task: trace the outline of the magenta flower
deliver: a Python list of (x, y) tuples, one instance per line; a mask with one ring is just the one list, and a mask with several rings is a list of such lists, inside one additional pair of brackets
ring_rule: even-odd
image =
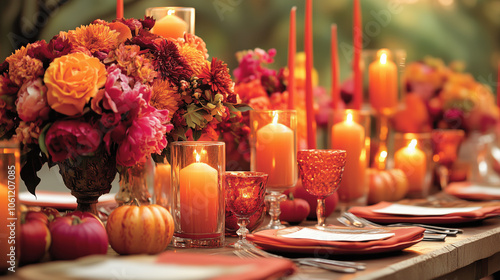
[(102, 139), (100, 131), (88, 123), (75, 120), (70, 120), (66, 121), (57, 121), (50, 127), (46, 133), (45, 139), (45, 143), (48, 152), (54, 162), (58, 162), (67, 159), (75, 159), (79, 156), (89, 156), (98, 149)]

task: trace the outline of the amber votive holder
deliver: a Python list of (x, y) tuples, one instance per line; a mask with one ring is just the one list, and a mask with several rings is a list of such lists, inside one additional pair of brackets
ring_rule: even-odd
[(174, 247), (191, 248), (212, 248), (224, 246), (225, 226), (224, 180), (225, 164), (225, 142), (197, 141), (172, 142), (171, 160), (172, 188), (172, 210), (175, 226), (173, 241)]
[(20, 210), (18, 206), (18, 196), (20, 180), (20, 149), (19, 142), (13, 141), (0, 141), (0, 231), (0, 268), (2, 274), (17, 271), (19, 261), (20, 243), (19, 245), (21, 224), (20, 215)]
[(146, 15), (155, 18), (155, 25), (150, 32), (165, 38), (171, 38), (175, 39), (184, 37), (184, 33), (195, 34), (195, 9), (190, 7), (152, 7), (146, 9)]

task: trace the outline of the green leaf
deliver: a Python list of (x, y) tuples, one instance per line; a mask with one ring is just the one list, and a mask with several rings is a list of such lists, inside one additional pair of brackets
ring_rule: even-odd
[(48, 150), (45, 143), (45, 141), (46, 133), (52, 124), (53, 123), (50, 123), (46, 125), (42, 130), (39, 137), (39, 143), (40, 149), (48, 158), (49, 156)]
[(203, 114), (199, 111), (204, 109), (203, 108), (199, 108), (194, 104), (189, 104), (187, 108), (187, 113), (183, 115), (185, 119), (188, 126), (189, 127), (194, 129), (198, 126), (199, 127), (203, 127), (205, 122), (205, 119), (203, 118)]
[[(253, 110), (253, 108), (246, 104), (231, 104), (235, 111), (244, 112), (248, 111)], [(228, 103), (224, 105), (231, 109), (231, 107), (227, 105), (230, 103)]]

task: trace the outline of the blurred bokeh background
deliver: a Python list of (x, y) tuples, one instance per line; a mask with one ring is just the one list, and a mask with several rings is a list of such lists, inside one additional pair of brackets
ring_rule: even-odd
[[(441, 58), (446, 62), (457, 60), (465, 62), (467, 71), (473, 74), (475, 78), (496, 90), (497, 69), (500, 58), (500, 1), (496, 0), (361, 0), (365, 49), (389, 48), (406, 50), (408, 62), (418, 60), (428, 55)], [(237, 51), (259, 47), (264, 49), (277, 48), (275, 68), (286, 67), (289, 13), (292, 6), (297, 6), (297, 51), (303, 51), (304, 0), (125, 0), (125, 17), (143, 18), (146, 8), (158, 6), (187, 6), (196, 8), (196, 18), (195, 33), (206, 41), (210, 56), (223, 59), (233, 70), (237, 64), (235, 55)], [(94, 19), (112, 20), (115, 16), (116, 0), (1, 0), (0, 33), (0, 57), (2, 61), (14, 50), (27, 43), (40, 39), (48, 40), (57, 33), (90, 23)], [(319, 83), (326, 88), (330, 88), (330, 26), (335, 23), (338, 27), (339, 56), (342, 81), (349, 77), (352, 54), (352, 0), (314, 0), (314, 64), (320, 75)]]

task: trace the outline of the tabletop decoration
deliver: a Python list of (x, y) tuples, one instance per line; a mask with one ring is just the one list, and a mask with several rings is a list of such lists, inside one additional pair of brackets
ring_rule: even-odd
[(261, 172), (225, 172), (225, 199), (227, 207), (235, 214), (238, 219), (239, 230), (237, 230), (238, 240), (235, 244), (235, 248), (240, 248), (246, 243), (248, 243), (246, 236), (249, 232), (247, 226), (250, 222), (249, 218), (261, 208), (263, 208), (268, 174)]
[(307, 150), (302, 150), (298, 151), (297, 156), (298, 165), (300, 170), (300, 175), (304, 189), (309, 193), (317, 197), (317, 201), (318, 201), (316, 210), (317, 216), (317, 229), (324, 229), (326, 226), (325, 203), (325, 198), (336, 192), (342, 179), (347, 156), (345, 150), (324, 150), (311, 149)]
[(316, 124), (314, 108), (313, 93), (314, 86), (313, 85), (313, 38), (312, 13), (313, 5), (312, 0), (306, 0), (305, 11), (304, 44), (305, 60), (305, 95), (306, 115), (307, 149), (315, 149), (317, 144), (316, 135)]
[(175, 225), (173, 243), (174, 247), (220, 247), (224, 245), (224, 229), (225, 208), (224, 197), (225, 147), (224, 142), (208, 141), (180, 141), (172, 143), (172, 191), (173, 195), (172, 204), (172, 209)]
[(195, 34), (195, 9), (188, 7), (153, 7), (146, 9), (146, 15), (156, 20), (155, 26), (151, 30), (151, 32), (164, 38), (184, 38), (184, 33)]
[(287, 198), (282, 192), (296, 185), (298, 175), (296, 158), (297, 150), (297, 115), (295, 110), (254, 110), (250, 112), (251, 136), (251, 171), (268, 173), (267, 192), (266, 201), (270, 203), (269, 211), (271, 218), (270, 223), (263, 228), (272, 228), (276, 229), (285, 227), (280, 222), (279, 218), (280, 210), (279, 203)]
[(394, 168), (402, 170), (407, 178), (408, 184), (408, 198), (424, 198), (428, 196), (431, 189), (434, 166), (432, 158), (433, 154), (431, 138), (431, 133), (396, 133), (394, 136)]
[(449, 178), (450, 170), (454, 163), (458, 157), (458, 151), (461, 144), (464, 138), (465, 134), (463, 130), (457, 129), (436, 129), (431, 132), (431, 136), (433, 153), (433, 160), (436, 164), (436, 170), (440, 186), (443, 190), (446, 188), (449, 182)]
[(341, 211), (346, 211), (350, 206), (357, 205), (366, 205), (368, 193), (368, 182), (365, 176), (360, 176), (360, 174), (365, 174), (368, 167), (370, 150), (370, 117), (368, 112), (349, 109), (345, 110), (338, 110), (332, 113), (330, 124), (330, 148), (345, 150), (347, 153), (347, 160), (338, 192)]
[(1, 138), (14, 138), (22, 143), (22, 165), (21, 176), (32, 194), (41, 180), (35, 174), (44, 164), (59, 165), (65, 184), (71, 188), (81, 210), (94, 211), (97, 198), (110, 190), (117, 168), (128, 167), (143, 162), (153, 154), (167, 154), (167, 143), (180, 139), (198, 139), (203, 133), (218, 138), (218, 131), (236, 130), (239, 123), (232, 118), (238, 118), (240, 108), (226, 64), (215, 58), (209, 61), (206, 47), (202, 39), (190, 33), (179, 39), (165, 39), (149, 32), (154, 24), (153, 18), (139, 19), (119, 19), (112, 22), (97, 20), (90, 24), (65, 32), (61, 32), (48, 42), (38, 41), (23, 47), (7, 58), (0, 68), (1, 72), (0, 93), (2, 99), (1, 120)]
[[(19, 246), (21, 233), (19, 230), (21, 227), (21, 219), (18, 198), (20, 178), (20, 158), (21, 154), (19, 141), (0, 141), (0, 225), (2, 226), (0, 232), (0, 259), (1, 263), (0, 268), (1, 272), (15, 271), (19, 263), (19, 255), (21, 246)], [(10, 240), (12, 240), (16, 243), (12, 245)], [(13, 259), (10, 258), (13, 254)]]

